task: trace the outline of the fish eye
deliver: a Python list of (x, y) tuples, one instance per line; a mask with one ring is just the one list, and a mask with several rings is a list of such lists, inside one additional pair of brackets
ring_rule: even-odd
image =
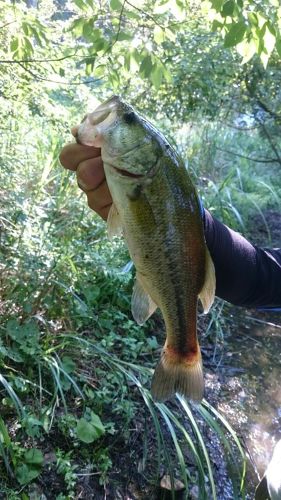
[(128, 112), (124, 113), (123, 118), (125, 122), (125, 123), (130, 124), (134, 123), (136, 118), (135, 114), (132, 110), (131, 112)]

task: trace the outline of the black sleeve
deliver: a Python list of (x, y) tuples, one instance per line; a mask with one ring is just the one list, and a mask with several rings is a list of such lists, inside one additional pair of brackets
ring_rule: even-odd
[(204, 225), (206, 242), (214, 263), (216, 274), (216, 295), (233, 304), (240, 306), (258, 308), (281, 308), (281, 249), (264, 249), (254, 246), (238, 233), (230, 229), (211, 216), (209, 212), (204, 209)]

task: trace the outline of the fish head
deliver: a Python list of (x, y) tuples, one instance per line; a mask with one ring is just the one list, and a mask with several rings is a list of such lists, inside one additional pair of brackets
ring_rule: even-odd
[(100, 147), (102, 152), (102, 158), (106, 167), (107, 164), (114, 168), (119, 175), (124, 175), (130, 177), (138, 177), (147, 175), (156, 163), (162, 151), (157, 134), (153, 126), (136, 112), (133, 107), (122, 101), (119, 96), (114, 96), (102, 104), (94, 111), (86, 116), (80, 125), (75, 128), (74, 134), (78, 143), (90, 146)]

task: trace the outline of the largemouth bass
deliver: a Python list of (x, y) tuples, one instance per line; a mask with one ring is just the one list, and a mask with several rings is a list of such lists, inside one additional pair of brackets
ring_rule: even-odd
[(122, 232), (136, 269), (136, 278), (132, 298), (132, 315), (139, 324), (143, 324), (159, 306), (163, 315), (167, 335), (160, 361), (155, 370), (152, 382), (152, 394), (155, 400), (164, 401), (176, 392), (196, 401), (200, 401), (203, 396), (204, 386), (200, 348), (198, 343), (196, 329), (198, 296), (202, 303), (204, 311), (208, 311), (214, 299), (215, 287), (215, 276), (214, 267), (205, 243), (199, 199), (183, 162), (162, 134), (149, 122), (117, 96), (113, 97), (86, 116), (77, 130), (77, 142), (86, 145), (100, 147), (107, 182), (113, 201), (108, 217), (108, 231), (110, 236)]

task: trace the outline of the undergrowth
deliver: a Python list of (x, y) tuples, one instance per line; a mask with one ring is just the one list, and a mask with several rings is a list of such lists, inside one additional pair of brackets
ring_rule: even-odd
[[(7, 126), (11, 132), (7, 141), (2, 144), (1, 160), (0, 267), (1, 292), (0, 355), (0, 477), (3, 493), (8, 498), (29, 498), (30, 493), (47, 494), (49, 478), (54, 478), (49, 498), (74, 498), (86, 477), (91, 478), (93, 487), (107, 487), (111, 472), (127, 460), (130, 477), (137, 473), (145, 488), (156, 486), (163, 471), (169, 475), (172, 485), (179, 478), (187, 490), (194, 484), (198, 485), (200, 498), (217, 498), (214, 469), (201, 429), (203, 421), (219, 437), (233, 483), (234, 498), (244, 497), (245, 457), (237, 436), (223, 417), (205, 401), (199, 406), (189, 406), (182, 397), (166, 405), (153, 402), (149, 390), (152, 370), (158, 358), (162, 341), (163, 329), (159, 314), (141, 328), (131, 320), (130, 301), (134, 271), (124, 272), (129, 257), (121, 241), (107, 242), (104, 224), (86, 206), (84, 198), (78, 191), (74, 175), (63, 170), (58, 163), (58, 155), (63, 142), (67, 139), (66, 126), (70, 121), (70, 112), (62, 122), (60, 116), (46, 126), (46, 118), (21, 105), (22, 118), (5, 115)], [(188, 152), (190, 170), (199, 187), (203, 203), (220, 218), (246, 234), (253, 213), (258, 213), (266, 226), (266, 209), (279, 209), (281, 184), (273, 182), (275, 165), (270, 171), (264, 163), (258, 166), (238, 156), (233, 158), (225, 151), (233, 147), (249, 155), (251, 150), (257, 152), (258, 133), (243, 135), (241, 131), (219, 130), (219, 123), (194, 127), (182, 149)], [(219, 320), (222, 310), (217, 306), (210, 318), (207, 334), (221, 335)]]

